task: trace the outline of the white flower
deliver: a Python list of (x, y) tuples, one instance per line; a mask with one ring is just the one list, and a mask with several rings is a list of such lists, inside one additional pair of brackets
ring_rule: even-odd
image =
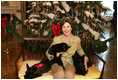
[(102, 22), (98, 19), (95, 19), (96, 22)]
[(87, 8), (90, 8), (90, 6), (87, 6)]
[(36, 30), (35, 29), (31, 29), (32, 32)]
[(31, 14), (29, 17), (29, 18), (38, 17), (40, 16), (36, 14)]
[(29, 23), (33, 22), (37, 23), (41, 21), (41, 20), (34, 19), (30, 19), (29, 22)]
[(60, 11), (61, 13), (65, 13), (65, 11), (60, 9), (57, 5), (57, 11)]
[(52, 13), (50, 13), (46, 15), (48, 16), (48, 17), (52, 19), (53, 19), (55, 15)]
[(51, 6), (51, 3), (50, 2), (46, 2), (47, 7), (48, 6)]
[(59, 4), (59, 2), (57, 1), (53, 1), (53, 4)]
[(32, 6), (35, 7), (36, 6), (36, 2), (32, 2)]
[(87, 16), (88, 17), (89, 17), (89, 13), (91, 12), (85, 11), (85, 13)]
[(38, 30), (35, 30), (35, 36), (38, 32)]
[(92, 25), (95, 26), (97, 25), (92, 22)]
[(82, 23), (83, 28), (86, 30), (90, 28), (89, 25), (88, 25), (84, 23)]
[(95, 37), (93, 38), (96, 40), (98, 40), (100, 35), (99, 33), (93, 30), (87, 25), (84, 23), (82, 23), (82, 25), (85, 30), (89, 30)]
[(89, 31), (95, 36), (94, 39), (97, 40), (99, 39), (100, 34), (99, 33), (95, 31), (90, 28)]
[(77, 1), (77, 3), (85, 3), (85, 1)]
[(34, 24), (32, 23), (29, 24), (32, 26), (34, 26)]
[(65, 11), (63, 10), (61, 10), (61, 13), (65, 13)]
[(38, 33), (38, 30), (35, 30), (35, 35), (40, 35), (40, 33)]
[(29, 10), (25, 11), (28, 13), (31, 11)]
[(30, 20), (24, 20), (24, 24), (25, 24)]
[(88, 18), (90, 16), (92, 19), (94, 17), (93, 13), (91, 13), (87, 11), (85, 11), (85, 13), (87, 16)]
[(45, 20), (47, 19), (43, 20), (40, 22), (44, 23), (48, 20)]
[(107, 21), (108, 21), (108, 18), (104, 16), (103, 17), (100, 13), (101, 18)]
[(70, 7), (66, 2), (62, 2), (62, 6), (65, 8), (66, 12), (69, 12), (70, 11)]
[(49, 35), (48, 34), (48, 31), (44, 31), (43, 34), (45, 36)]
[(93, 17), (95, 16), (91, 13), (89, 14), (92, 19)]
[(43, 4), (44, 5), (46, 5), (45, 1)]
[(80, 21), (77, 17), (76, 18), (75, 16), (75, 20), (79, 25)]

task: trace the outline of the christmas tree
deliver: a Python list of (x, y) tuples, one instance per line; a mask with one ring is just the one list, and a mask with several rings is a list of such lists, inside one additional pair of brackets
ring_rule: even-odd
[[(100, 14), (108, 10), (108, 8), (102, 5), (100, 1), (34, 1), (32, 2), (28, 2), (31, 9), (27, 11), (28, 15), (28, 19), (24, 21), (26, 22), (24, 23), (26, 26), (28, 34), (28, 37), (48, 37), (52, 38), (55, 36), (61, 35), (60, 34), (61, 32), (60, 27), (60, 23), (59, 25), (60, 20), (64, 17), (69, 17), (73, 21), (73, 25), (71, 26), (74, 26), (72, 33), (75, 35), (79, 36), (81, 39), (85, 39), (83, 40), (82, 41), (82, 45), (85, 46), (86, 44), (86, 48), (83, 49), (88, 50), (90, 49), (90, 44), (92, 44), (92, 47), (95, 48), (96, 52), (100, 53), (105, 51), (107, 47), (106, 46), (106, 42), (104, 41), (105, 44), (103, 44), (103, 41), (100, 41), (100, 38), (103, 38), (104, 31), (103, 26), (106, 20), (108, 19), (104, 16)], [(105, 50), (101, 50), (103, 49), (97, 51), (98, 48), (102, 46), (105, 47)]]

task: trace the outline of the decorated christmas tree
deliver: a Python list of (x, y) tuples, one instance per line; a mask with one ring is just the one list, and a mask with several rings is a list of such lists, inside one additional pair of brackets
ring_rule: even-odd
[[(62, 18), (65, 17), (69, 17), (73, 21), (73, 25), (72, 26), (74, 27), (72, 32), (73, 34), (78, 36), (82, 39), (85, 39), (81, 41), (83, 46), (86, 45), (86, 48), (83, 49), (87, 50), (87, 49), (89, 50), (91, 43), (93, 48), (96, 48), (96, 52), (100, 53), (106, 50), (107, 49), (106, 45), (106, 42), (100, 41), (100, 38), (103, 38), (104, 31), (103, 26), (105, 22), (106, 20), (107, 22), (107, 18), (100, 14), (107, 11), (107, 7), (103, 6), (100, 1), (32, 1), (34, 2), (29, 2), (29, 5), (31, 9), (27, 11), (28, 15), (28, 19), (24, 21), (26, 22), (24, 23), (26, 26), (28, 34), (28, 37), (45, 37), (52, 38), (61, 34), (60, 23), (59, 23)], [(98, 48), (100, 47), (102, 46), (106, 49), (104, 50), (100, 49), (99, 51)], [(103, 44), (104, 42), (105, 44)]]

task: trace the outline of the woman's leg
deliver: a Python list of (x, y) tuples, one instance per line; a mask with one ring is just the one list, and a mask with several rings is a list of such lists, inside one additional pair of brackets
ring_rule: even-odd
[(64, 78), (67, 79), (74, 79), (75, 77), (75, 67), (72, 65), (66, 62), (65, 68), (65, 72), (64, 75), (65, 73)]
[(53, 79), (64, 79), (64, 71), (61, 65), (60, 67), (56, 62), (55, 64), (53, 64), (51, 68), (53, 75)]

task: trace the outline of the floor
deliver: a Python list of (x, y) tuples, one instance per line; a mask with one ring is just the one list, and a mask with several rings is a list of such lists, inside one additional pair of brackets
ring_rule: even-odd
[[(14, 62), (18, 55), (18, 52), (19, 54), (21, 47), (20, 49), (20, 44), (16, 45), (16, 39), (13, 39), (7, 36), (8, 37), (3, 37), (2, 35), (1, 40), (1, 78), (4, 79), (14, 79), (16, 78), (15, 67)], [(117, 79), (117, 40), (114, 41), (116, 42), (112, 42), (108, 43), (110, 42), (107, 43), (108, 47), (108, 50), (103, 53), (99, 54), (99, 56), (101, 56), (106, 62), (105, 68), (104, 72), (103, 79)], [(109, 38), (113, 33), (111, 32), (111, 28), (105, 28), (106, 32), (107, 33), (106, 38)], [(100, 71), (102, 67), (102, 62), (100, 62), (100, 61), (96, 59), (96, 64), (97, 62), (96, 66), (97, 66)], [(9, 51), (7, 54), (5, 51), (8, 47)], [(21, 31), (22, 33), (22, 30)]]

